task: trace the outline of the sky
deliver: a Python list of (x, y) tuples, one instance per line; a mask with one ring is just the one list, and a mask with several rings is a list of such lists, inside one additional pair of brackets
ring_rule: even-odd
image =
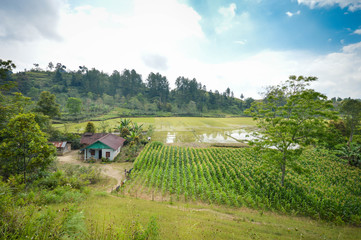
[(78, 70), (79, 65), (98, 69), (110, 74), (115, 70), (134, 69), (142, 75), (144, 82), (150, 72), (159, 73), (166, 76), (172, 89), (177, 77), (182, 76), (196, 80), (207, 86), (207, 90), (224, 92), (228, 86), (237, 98), (242, 94), (246, 97), (261, 98), (260, 94), (268, 86), (284, 82), (291, 75), (315, 76), (319, 79), (311, 87), (331, 98), (337, 97), (361, 98), (361, 0), (166, 0), (0, 0), (0, 59), (13, 61), (17, 66), (16, 71), (33, 68), (35, 63), (45, 70), (49, 62), (64, 64), (68, 70)]

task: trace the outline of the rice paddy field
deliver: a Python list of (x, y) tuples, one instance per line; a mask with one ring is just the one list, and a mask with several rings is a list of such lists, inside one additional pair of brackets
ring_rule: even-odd
[[(255, 122), (250, 118), (243, 117), (237, 118), (213, 118), (191, 117), (153, 117), (151, 118), (131, 118), (132, 121), (143, 125), (144, 129), (148, 130), (151, 125), (154, 130), (152, 140), (167, 143), (236, 143), (245, 141), (249, 138), (248, 135), (255, 127)], [(78, 133), (84, 132), (87, 122), (80, 123), (60, 124), (54, 124), (54, 127), (60, 130), (68, 129), (66, 131)], [(112, 119), (104, 121), (97, 121), (93, 122), (98, 130), (101, 129), (101, 125), (107, 125), (106, 129), (113, 131), (115, 127), (119, 125), (120, 119)]]

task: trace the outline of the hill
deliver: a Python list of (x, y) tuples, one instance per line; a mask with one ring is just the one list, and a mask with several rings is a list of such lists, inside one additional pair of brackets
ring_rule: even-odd
[[(32, 70), (9, 75), (7, 80), (14, 80), (17, 84), (17, 88), (13, 91), (18, 91), (31, 98), (37, 101), (41, 92), (46, 91), (56, 95), (56, 99), (61, 107), (63, 120), (76, 120), (93, 118), (110, 112), (115, 109), (118, 115), (129, 116), (211, 116), (242, 115), (244, 109), (249, 108), (254, 99), (251, 98), (241, 99), (234, 97), (233, 92), (228, 88), (223, 92), (208, 90), (206, 86), (202, 84), (195, 79), (190, 79), (183, 77), (178, 77), (175, 81), (175, 89), (170, 89), (170, 85), (167, 77), (157, 73), (150, 73), (145, 80), (144, 78), (134, 70), (125, 69), (121, 72), (115, 70), (112, 74), (108, 74), (93, 68), (89, 70), (85, 67), (80, 67), (78, 71), (68, 71), (60, 66), (54, 71), (44, 71), (40, 69), (32, 69)], [(81, 99), (82, 103), (81, 111), (76, 114), (71, 114), (67, 106), (68, 99), (71, 97)]]

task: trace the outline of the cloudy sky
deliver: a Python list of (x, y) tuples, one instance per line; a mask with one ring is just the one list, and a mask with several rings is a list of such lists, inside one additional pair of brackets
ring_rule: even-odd
[(287, 79), (289, 75), (317, 76), (319, 80), (312, 87), (330, 97), (343, 97), (361, 98), (361, 0), (173, 0), (4, 0), (0, 0), (0, 59), (6, 60), (11, 59), (17, 66), (17, 71), (32, 68), (35, 62), (45, 69), (49, 62), (62, 63), (70, 70), (77, 70), (79, 66), (94, 67), (110, 74), (114, 70), (133, 69), (142, 74), (144, 81), (150, 72), (159, 72), (167, 77), (172, 87), (178, 76), (193, 78), (207, 86), (208, 90), (218, 90), (222, 92), (229, 86), (237, 98), (242, 93), (247, 97), (260, 98), (259, 94), (266, 86), (276, 84)]

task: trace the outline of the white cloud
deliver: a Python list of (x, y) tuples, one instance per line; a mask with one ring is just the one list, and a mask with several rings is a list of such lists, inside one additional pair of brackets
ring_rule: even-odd
[(45, 38), (58, 40), (61, 38), (55, 30), (59, 20), (59, 13), (58, 8), (63, 4), (62, 0), (40, 0), (36, 1), (24, 0), (19, 0), (15, 1), (11, 0), (2, 0), (0, 10), (0, 40), (7, 41), (11, 41), (15, 40), (20, 41), (32, 41), (41, 38)]
[(228, 31), (230, 31), (236, 28), (237, 28), (238, 33), (240, 31), (246, 31), (250, 29), (252, 25), (250, 18), (250, 14), (247, 12), (242, 12), (238, 14), (236, 12), (237, 7), (235, 3), (231, 3), (228, 7), (222, 7), (218, 9), (218, 13), (220, 14), (220, 17), (215, 19), (215, 32), (218, 34), (222, 34)]
[(220, 13), (221, 17), (218, 24), (217, 23), (216, 30), (215, 28), (216, 33), (220, 34), (230, 29), (234, 26), (234, 19), (236, 15), (235, 9), (236, 11), (237, 7), (235, 3), (231, 3), (228, 7), (223, 7), (219, 8), (218, 12)]
[[(114, 70), (134, 69), (143, 75), (143, 80), (152, 71), (158, 71), (167, 77), (173, 88), (176, 77), (181, 76), (195, 78), (209, 89), (223, 91), (229, 86), (238, 97), (242, 93), (247, 97), (258, 98), (264, 86), (276, 84), (287, 79), (289, 75), (313, 75), (319, 77), (319, 81), (315, 86), (316, 90), (325, 93), (331, 97), (335, 96), (359, 98), (361, 90), (361, 43), (344, 46), (339, 52), (319, 56), (305, 52), (290, 51), (286, 52), (266, 50), (249, 57), (244, 57), (234, 61), (212, 64), (206, 63), (200, 60), (205, 45), (209, 45), (200, 25), (201, 17), (191, 8), (175, 0), (160, 0), (148, 1), (135, 0), (127, 15), (114, 13), (110, 13), (107, 9), (88, 6), (84, 6), (73, 9), (64, 4), (59, 7), (58, 18), (58, 24), (54, 26), (54, 31), (61, 36), (62, 41), (55, 41), (51, 38), (42, 37), (34, 41), (5, 41), (0, 39), (0, 50), (2, 59), (12, 59), (17, 65), (19, 70), (32, 67), (32, 63), (39, 63), (41, 67), (45, 68), (49, 61), (61, 62), (71, 69), (76, 70), (80, 64), (90, 68), (94, 67), (100, 70), (110, 73)], [(250, 26), (249, 14), (245, 13), (239, 15), (235, 13), (236, 8), (230, 5), (224, 9), (229, 9), (228, 15), (220, 14), (224, 20), (226, 15), (233, 19), (233, 24)], [(238, 41), (230, 42), (242, 45), (248, 43), (240, 37)], [(0, 26), (0, 35), (5, 33)], [(232, 17), (232, 11), (236, 14)]]
[(245, 40), (237, 40), (239, 41), (234, 41), (234, 43), (242, 45), (245, 45), (247, 41)]
[(290, 17), (294, 16), (295, 15), (300, 15), (301, 11), (299, 9), (298, 11), (293, 13), (288, 11), (286, 13), (287, 16)]
[(361, 35), (361, 29), (358, 29), (353, 32), (355, 34)]
[(237, 8), (236, 4), (234, 3), (232, 3), (228, 6), (230, 7), (224, 8), (226, 7), (222, 7), (217, 11), (226, 18), (230, 18), (230, 19), (234, 18), (236, 14), (235, 11)]
[(194, 60), (185, 63), (177, 66), (174, 72), (182, 73), (184, 76), (193, 77), (204, 84), (210, 89), (223, 91), (229, 86), (238, 98), (242, 92), (247, 97), (261, 98), (258, 93), (262, 92), (266, 86), (278, 84), (282, 81), (287, 80), (289, 75), (295, 75), (314, 76), (318, 77), (318, 81), (311, 86), (316, 90), (327, 95), (329, 97), (344, 97), (360, 98), (361, 86), (361, 42), (345, 46), (338, 52), (318, 56), (308, 52), (286, 51), (273, 51), (267, 50), (241, 60), (216, 64), (207, 64)]
[(349, 11), (356, 11), (361, 9), (361, 0), (297, 0), (298, 2), (298, 4), (303, 4), (308, 6), (312, 9), (318, 7), (329, 7), (334, 5), (338, 5), (342, 8), (348, 8)]
[[(17, 64), (19, 70), (32, 67), (30, 63), (38, 63), (45, 67), (49, 61), (60, 62), (66, 64), (68, 68), (75, 69), (80, 65), (85, 65), (89, 67), (93, 67), (110, 72), (116, 69), (121, 70), (125, 68), (134, 68), (138, 71), (147, 73), (158, 70), (156, 64), (161, 69), (166, 69), (170, 63), (177, 63), (178, 59), (183, 58), (188, 55), (196, 53), (205, 39), (199, 22), (202, 18), (190, 7), (180, 3), (176, 0), (158, 0), (150, 1), (134, 0), (133, 7), (126, 16), (122, 14), (110, 13), (107, 9), (88, 6), (83, 6), (73, 9), (64, 4), (59, 7), (59, 24), (53, 28), (62, 36), (63, 41), (53, 41), (42, 39), (32, 42), (17, 44), (13, 42), (6, 44), (0, 40), (0, 51), (3, 57), (14, 60)], [(153, 56), (161, 56), (156, 59)]]

